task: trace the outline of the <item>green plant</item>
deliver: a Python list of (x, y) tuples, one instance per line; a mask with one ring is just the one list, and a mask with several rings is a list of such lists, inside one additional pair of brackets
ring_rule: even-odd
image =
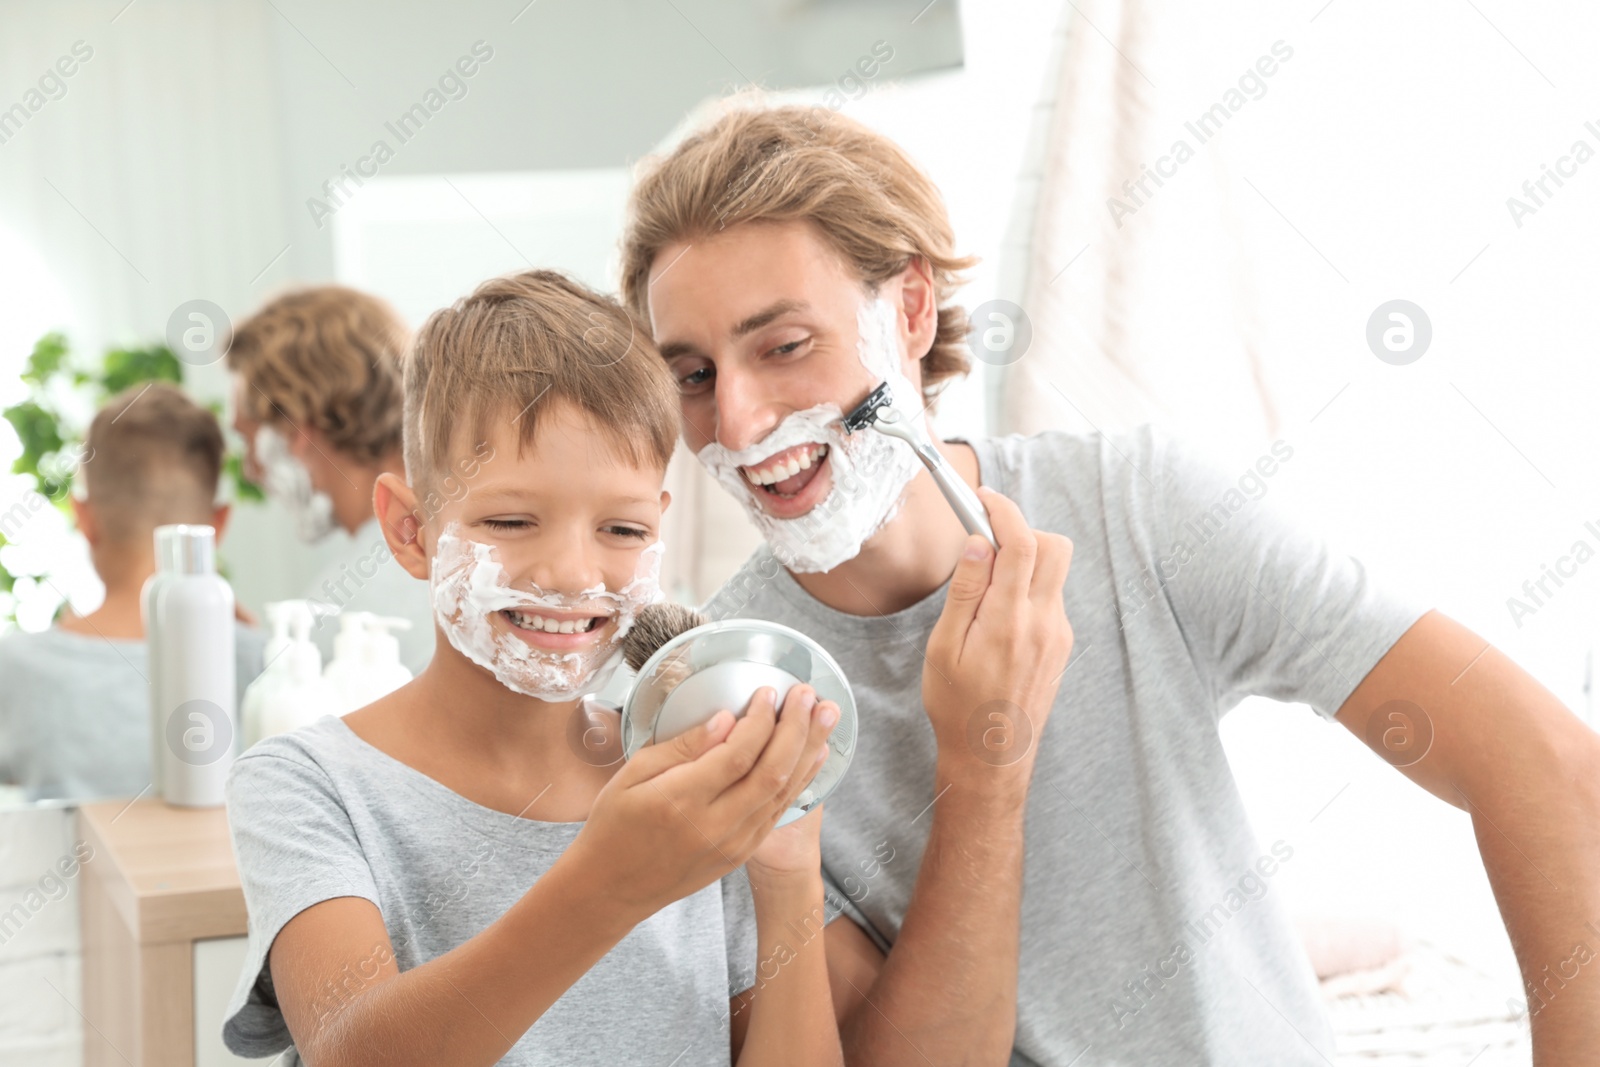
[[(31, 493), (25, 492), (26, 500), (1, 516), (1, 520), (38, 510), (45, 501), (70, 518), (69, 493), (86, 424), (76, 412), (96, 409), (110, 397), (140, 383), (156, 380), (183, 384), (183, 365), (165, 344), (107, 350), (98, 366), (80, 366), (74, 361), (64, 334), (52, 332), (38, 340), (19, 378), (28, 388), (28, 397), (0, 412), (0, 416), (14, 429), (22, 448), (10, 471), (33, 479)], [(5, 595), (0, 627), (15, 622), (14, 587), (19, 576), (42, 580), (49, 576), (41, 573), (14, 574), (6, 565), (6, 534), (12, 523), (0, 521), (0, 593)], [(244, 476), (241, 455), (231, 451), (224, 459), (224, 478), (231, 482), (234, 500), (262, 500), (261, 490)], [(207, 405), (221, 418), (221, 404)]]

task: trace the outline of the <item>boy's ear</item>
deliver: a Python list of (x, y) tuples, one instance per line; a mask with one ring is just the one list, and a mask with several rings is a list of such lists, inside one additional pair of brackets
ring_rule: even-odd
[(660, 507), (664, 516), (672, 500), (671, 494), (664, 489), (661, 493)]
[(430, 576), (430, 565), (427, 549), (422, 540), (422, 525), (417, 516), (417, 504), (415, 492), (397, 474), (386, 472), (379, 476), (374, 488), (374, 510), (380, 522), (386, 542), (396, 561), (413, 577), (426, 581)]
[(100, 533), (92, 505), (87, 500), (74, 496), (69, 496), (70, 504), (73, 514), (75, 527), (85, 538), (91, 547), (95, 546), (100, 538)]

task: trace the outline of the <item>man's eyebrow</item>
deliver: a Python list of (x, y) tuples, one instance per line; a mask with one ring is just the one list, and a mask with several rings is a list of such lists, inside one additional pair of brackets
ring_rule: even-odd
[(767, 308), (748, 317), (735, 325), (732, 336), (741, 337), (758, 330), (785, 315), (798, 311), (806, 310), (808, 305), (801, 301), (786, 299), (777, 302)]
[[(735, 324), (732, 331), (733, 337), (743, 337), (788, 314), (809, 310), (809, 305), (802, 301), (785, 298)], [(669, 341), (658, 345), (658, 351), (664, 359), (670, 360), (676, 357), (701, 354), (699, 348), (690, 342), (678, 341)]]
[(680, 356), (695, 355), (699, 353), (698, 347), (688, 342), (668, 342), (658, 345), (658, 350), (661, 357), (669, 361)]

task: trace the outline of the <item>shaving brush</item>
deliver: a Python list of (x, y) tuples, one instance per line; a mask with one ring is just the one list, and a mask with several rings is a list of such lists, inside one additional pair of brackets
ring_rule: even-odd
[(818, 803), (838, 784), (854, 755), (856, 708), (847, 679), (827, 651), (806, 635), (776, 623), (755, 619), (709, 620), (705, 615), (682, 605), (661, 602), (641, 609), (622, 641), (623, 659), (638, 675), (625, 697), (622, 712), (622, 738), (625, 755), (631, 756), (648, 743), (665, 741), (705, 722), (723, 708), (742, 716), (753, 694), (764, 685), (775, 689), (779, 707), (792, 685), (810, 684), (820, 700), (831, 700), (840, 707), (840, 719), (830, 735), (828, 757), (808, 787), (778, 824), (798, 818)]
[(647, 605), (639, 611), (631, 627), (622, 640), (623, 659), (631, 670), (639, 672), (646, 662), (667, 642), (687, 631), (710, 622), (709, 617), (689, 607), (667, 602)]

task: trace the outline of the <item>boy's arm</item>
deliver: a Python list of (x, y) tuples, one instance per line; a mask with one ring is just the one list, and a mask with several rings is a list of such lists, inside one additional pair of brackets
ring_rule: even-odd
[[(758, 954), (754, 985), (730, 1001), (732, 1049), (737, 1067), (804, 1064), (808, 1067), (842, 1067), (843, 1061), (833, 999), (830, 993), (829, 956), (825, 932), (824, 892), (817, 841), (822, 812), (820, 808), (776, 831), (747, 867), (756, 917)], [(778, 859), (788, 870), (777, 870), (760, 859)]]
[[(804, 705), (810, 687), (794, 686), (778, 721), (770, 688), (760, 691), (740, 721), (723, 711), (703, 730), (692, 730), (666, 743), (647, 747), (625, 764), (602, 790), (582, 831), (563, 855), (499, 919), (452, 951), (399, 973), (380, 910), (365, 898), (337, 897), (306, 908), (285, 923), (268, 952), (270, 971), (280, 1009), (303, 1059), (320, 1067), (377, 1064), (392, 1067), (448, 1062), (468, 1067), (496, 1063), (560, 996), (634, 927), (663, 906), (710, 884), (752, 853), (811, 775), (826, 747), (828, 730)], [(536, 948), (540, 966), (530, 970), (526, 961)]]
[[(606, 894), (597, 893), (578, 865), (561, 858), (496, 922), (452, 951), (402, 974), (398, 971), (382, 915), (371, 901), (355, 897), (334, 898), (306, 909), (287, 922), (272, 945), (269, 960), (278, 1003), (303, 1060), (316, 1065), (433, 1063), (490, 1064), (500, 1059), (544, 1011), (631, 929), (636, 920)], [(539, 946), (540, 967), (527, 967), (530, 945)], [(352, 972), (362, 987), (350, 991)]]

